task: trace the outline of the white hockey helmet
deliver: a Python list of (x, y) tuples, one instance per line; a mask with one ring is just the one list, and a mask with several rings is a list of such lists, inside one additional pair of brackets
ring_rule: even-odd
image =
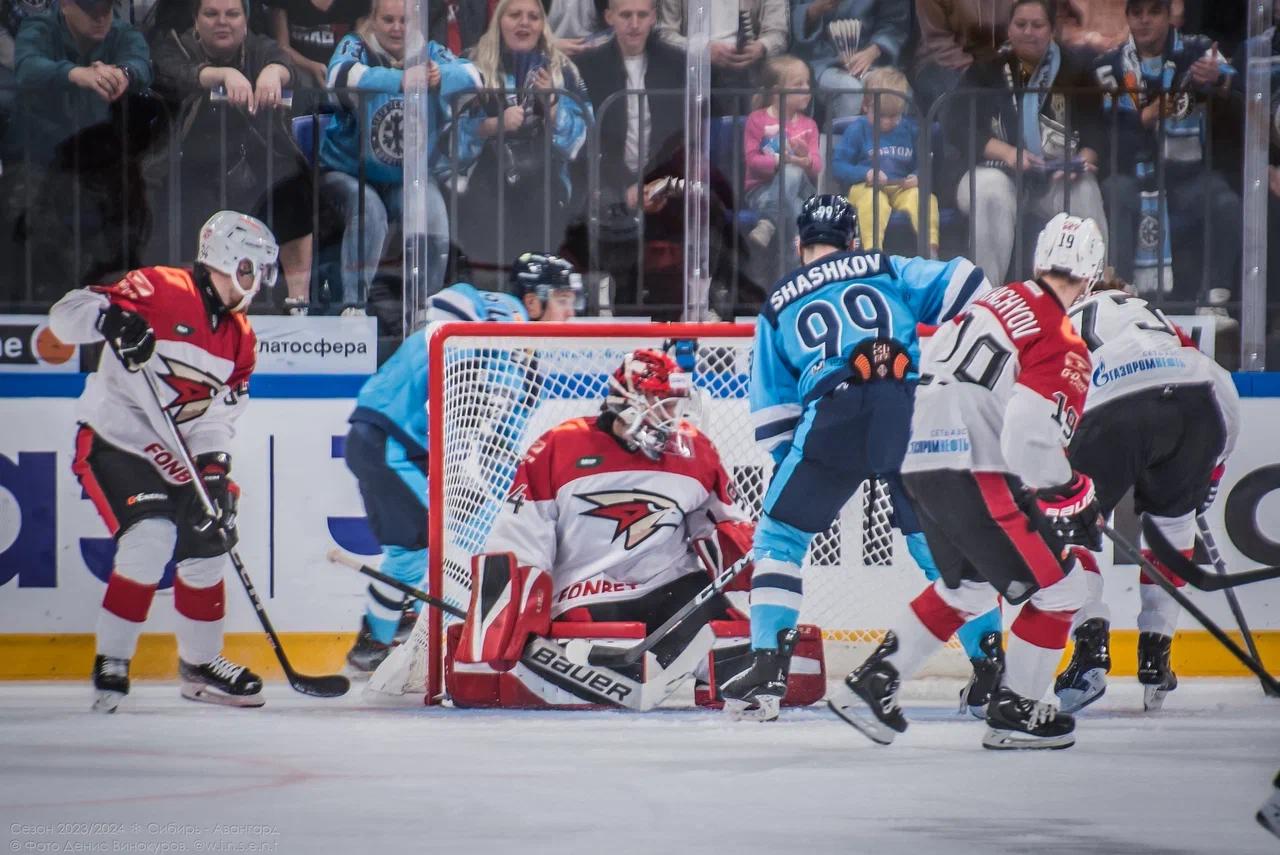
[[(242, 299), (230, 311), (244, 311), (261, 286), (274, 286), (278, 270), (277, 262), (279, 251), (275, 238), (265, 224), (253, 217), (233, 211), (225, 210), (216, 213), (207, 220), (200, 232), (197, 262), (231, 277), (232, 286)], [(242, 287), (237, 273), (244, 262), (248, 262), (253, 272), (253, 285), (247, 290)]]
[(1036, 273), (1049, 272), (1064, 274), (1075, 279), (1082, 279), (1090, 286), (1101, 278), (1105, 269), (1106, 253), (1105, 240), (1098, 225), (1093, 219), (1073, 216), (1063, 212), (1054, 216), (1040, 233), (1036, 246), (1033, 265)]

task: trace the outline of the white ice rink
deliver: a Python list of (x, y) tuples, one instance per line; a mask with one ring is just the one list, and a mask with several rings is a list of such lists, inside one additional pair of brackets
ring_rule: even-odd
[(942, 701), (907, 703), (912, 729), (890, 748), (875, 747), (822, 708), (789, 712), (776, 724), (729, 723), (712, 712), (675, 710), (648, 714), (481, 712), (363, 707), (357, 690), (340, 701), (311, 700), (273, 683), (263, 710), (217, 708), (183, 701), (173, 684), (140, 683), (116, 716), (91, 715), (86, 684), (0, 684), (0, 832), (5, 852), (546, 853), (786, 852), (823, 853), (1126, 853), (1278, 853), (1280, 844), (1252, 819), (1280, 764), (1280, 701), (1264, 699), (1255, 681), (1185, 681), (1159, 716), (1143, 716), (1137, 683), (1121, 680), (1081, 719), (1077, 745), (1068, 751), (1008, 754), (981, 749), (982, 724), (957, 718)]

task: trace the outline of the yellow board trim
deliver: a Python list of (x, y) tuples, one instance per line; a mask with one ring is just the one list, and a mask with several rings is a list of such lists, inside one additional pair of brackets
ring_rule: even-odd
[[(34, 680), (85, 679), (90, 672), (95, 650), (93, 634), (0, 634), (0, 680)], [(1204, 630), (1189, 630), (1176, 633), (1172, 654), (1172, 667), (1181, 676), (1245, 676), (1250, 673)], [(301, 672), (316, 674), (336, 673), (343, 668), (345, 655), (354, 641), (353, 633), (284, 633), (281, 638), (293, 666)], [(173, 634), (142, 634), (131, 667), (132, 679), (175, 679), (177, 675), (176, 643)], [(227, 633), (223, 654), (271, 680), (284, 677), (264, 635), (260, 633)], [(1112, 674), (1120, 677), (1135, 675), (1137, 630), (1119, 629), (1111, 633)], [(1280, 674), (1280, 629), (1253, 632), (1263, 662), (1274, 673)], [(848, 640), (846, 632), (826, 631), (823, 636), (833, 641)], [(874, 635), (871, 631), (860, 631), (858, 635), (863, 641)], [(1239, 632), (1233, 631), (1228, 634), (1239, 643), (1243, 643)], [(1069, 658), (1070, 646), (1063, 660)]]

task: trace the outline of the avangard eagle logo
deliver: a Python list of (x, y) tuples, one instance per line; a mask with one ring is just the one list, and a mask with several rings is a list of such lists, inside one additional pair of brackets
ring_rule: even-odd
[(198, 418), (205, 413), (213, 402), (223, 384), (219, 378), (173, 358), (160, 356), (169, 371), (159, 375), (159, 379), (178, 394), (173, 399), (165, 403), (165, 409), (170, 412), (177, 424), (182, 424)]
[(594, 506), (585, 515), (613, 521), (616, 526), (612, 540), (616, 541), (625, 534), (624, 548), (630, 550), (642, 543), (663, 527), (677, 527), (683, 514), (677, 502), (665, 496), (643, 491), (620, 490), (583, 494), (576, 496)]

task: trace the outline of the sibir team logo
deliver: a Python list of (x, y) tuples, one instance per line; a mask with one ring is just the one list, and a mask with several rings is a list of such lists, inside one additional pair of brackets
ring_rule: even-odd
[(576, 496), (594, 506), (585, 515), (612, 521), (617, 525), (611, 541), (616, 541), (625, 534), (624, 548), (630, 551), (655, 534), (659, 529), (667, 527), (675, 528), (678, 524), (681, 513), (678, 503), (668, 497), (644, 491), (603, 491), (598, 493), (580, 494)]
[(403, 162), (403, 120), (404, 116), (403, 101), (399, 99), (394, 99), (382, 105), (374, 114), (371, 121), (370, 140), (372, 153), (380, 162), (392, 166), (400, 166)]
[(164, 383), (177, 393), (174, 399), (165, 404), (165, 409), (172, 414), (176, 423), (181, 424), (197, 419), (206, 412), (214, 400), (223, 383), (219, 378), (172, 358), (160, 357), (169, 371), (160, 375)]

